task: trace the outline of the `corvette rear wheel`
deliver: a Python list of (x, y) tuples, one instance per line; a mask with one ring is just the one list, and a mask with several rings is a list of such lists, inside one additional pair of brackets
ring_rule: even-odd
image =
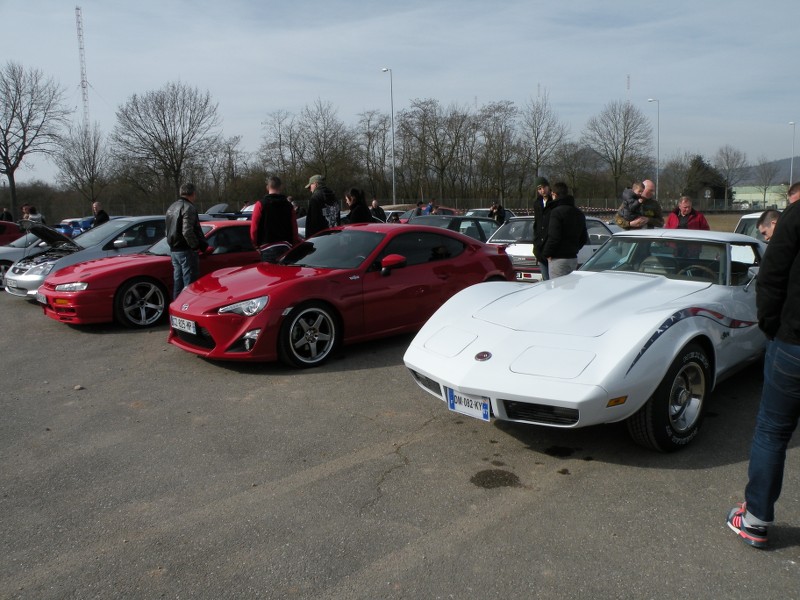
[(279, 337), (279, 355), (282, 361), (291, 366), (302, 368), (314, 367), (320, 365), (328, 358), (339, 343), (340, 332), (338, 318), (333, 309), (323, 303), (313, 302), (296, 307), (283, 322)]
[(664, 378), (652, 396), (644, 406), (627, 420), (628, 430), (634, 441), (643, 446), (662, 452), (670, 452), (683, 448), (695, 438), (702, 422), (706, 398), (709, 392), (710, 380), (710, 365), (705, 352), (699, 344), (690, 343), (680, 352), (673, 362)]
[(116, 293), (114, 310), (116, 320), (125, 326), (133, 328), (143, 328), (150, 327), (156, 324), (166, 315), (168, 303), (168, 296), (166, 290), (160, 282), (147, 278), (136, 278), (124, 283)]

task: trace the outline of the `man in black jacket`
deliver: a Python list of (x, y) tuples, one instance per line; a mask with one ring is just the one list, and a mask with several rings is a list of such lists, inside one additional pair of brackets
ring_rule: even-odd
[(797, 308), (800, 301), (800, 202), (794, 202), (787, 207), (778, 220), (761, 264), (756, 282), (756, 297), (758, 324), (768, 339), (765, 359), (763, 388), (751, 448), (745, 502), (734, 507), (728, 514), (727, 524), (746, 543), (758, 548), (767, 547), (768, 528), (774, 520), (774, 506), (781, 492), (787, 448), (800, 418), (800, 312)]
[(167, 241), (170, 247), (173, 270), (173, 299), (177, 297), (183, 289), (199, 277), (199, 258), (198, 251), (202, 252), (209, 246), (200, 226), (198, 214), (194, 204), (196, 197), (196, 189), (193, 183), (185, 183), (180, 188), (180, 197), (168, 209), (166, 215), (166, 227)]
[(305, 187), (312, 192), (308, 206), (308, 212), (306, 217), (305, 238), (310, 237), (320, 231), (340, 224), (340, 206), (334, 192), (325, 186), (325, 178), (321, 175), (313, 175)]
[(585, 216), (575, 205), (574, 198), (568, 194), (567, 184), (560, 182), (553, 185), (552, 199), (545, 206), (543, 217), (546, 230), (541, 252), (548, 264), (549, 278), (554, 278), (569, 274), (577, 268), (577, 253), (588, 241)]
[(109, 221), (110, 220), (109, 216), (106, 211), (102, 209), (102, 204), (98, 201), (93, 203), (92, 207), (94, 215), (94, 220), (91, 226), (93, 228), (97, 227)]

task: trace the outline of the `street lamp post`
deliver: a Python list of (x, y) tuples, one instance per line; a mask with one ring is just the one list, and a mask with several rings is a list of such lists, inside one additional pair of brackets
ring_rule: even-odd
[(796, 125), (794, 121), (788, 122), (792, 127), (793, 132), (792, 135), (792, 146), (790, 162), (790, 171), (789, 186), (793, 185), (793, 166), (795, 151), (795, 127)]
[(384, 72), (388, 72), (390, 77), (390, 95), (391, 117), (391, 132), (392, 154), (392, 196), (393, 204), (396, 204), (396, 195), (395, 172), (395, 132), (394, 119), (393, 96), (393, 79), (392, 68), (385, 67), (381, 69)]
[(659, 193), (659, 182), (660, 160), (660, 104), (659, 99), (655, 98), (647, 99), (649, 103), (655, 102), (657, 105), (657, 153), (656, 176), (656, 201), (658, 201)]

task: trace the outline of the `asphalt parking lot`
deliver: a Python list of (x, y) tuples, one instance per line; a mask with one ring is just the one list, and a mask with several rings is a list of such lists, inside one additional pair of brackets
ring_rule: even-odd
[(619, 424), (575, 431), (487, 424), (449, 413), (444, 405), (417, 388), (401, 364), (409, 336), (354, 347), (321, 368), (297, 372), (278, 365), (213, 364), (166, 345), (166, 325), (143, 333), (110, 326), (74, 328), (47, 319), (36, 306), (0, 292), (2, 379), (0, 416), (0, 598), (556, 598), (800, 598), (800, 451), (795, 438), (787, 462), (787, 476), (769, 551), (758, 551), (740, 543), (723, 523), (728, 509), (742, 497), (749, 444), (761, 382), (760, 367), (749, 368), (721, 385), (712, 398), (703, 432), (688, 450), (661, 456), (633, 445)]

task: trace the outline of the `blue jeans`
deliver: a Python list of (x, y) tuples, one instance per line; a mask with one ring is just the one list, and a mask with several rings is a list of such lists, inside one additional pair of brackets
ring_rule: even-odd
[(749, 479), (745, 492), (748, 513), (766, 525), (774, 521), (774, 506), (781, 493), (787, 447), (800, 417), (800, 345), (789, 344), (776, 339), (767, 343), (764, 370), (764, 382), (751, 450), (748, 474)]
[(173, 269), (173, 281), (174, 285), (173, 292), (173, 300), (177, 297), (183, 289), (198, 278), (199, 270), (199, 257), (197, 251), (190, 250), (184, 251), (175, 251), (171, 252), (171, 258)]

